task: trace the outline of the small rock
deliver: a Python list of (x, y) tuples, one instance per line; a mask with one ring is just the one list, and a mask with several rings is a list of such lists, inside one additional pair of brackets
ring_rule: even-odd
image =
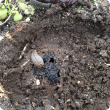
[(81, 108), (82, 108), (82, 102), (79, 100), (75, 100), (75, 103), (76, 107)]
[(38, 79), (36, 79), (36, 85), (40, 85), (40, 80)]
[(0, 40), (1, 42), (4, 38), (4, 36), (0, 36)]
[(32, 106), (35, 107), (36, 103), (34, 102), (32, 102)]
[(81, 87), (85, 84), (81, 81), (77, 81), (77, 86), (79, 87)]
[(102, 49), (103, 48), (104, 50), (107, 46), (107, 44), (105, 40), (103, 39), (98, 39), (96, 42), (96, 46), (97, 48), (101, 48)]
[(99, 54), (104, 57), (105, 57), (109, 56), (107, 54), (107, 50), (101, 50)]
[(98, 20), (98, 21), (102, 21), (102, 19), (103, 19), (101, 15), (96, 15), (96, 16)]

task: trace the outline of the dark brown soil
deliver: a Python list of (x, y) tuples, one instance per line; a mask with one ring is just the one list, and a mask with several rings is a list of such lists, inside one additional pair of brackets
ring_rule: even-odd
[[(0, 80), (6, 91), (14, 93), (8, 95), (10, 102), (9, 102), (12, 106), (8, 109), (11, 110), (52, 110), (53, 106), (55, 110), (107, 110), (110, 105), (110, 27), (107, 20), (102, 22), (98, 21), (96, 23), (91, 19), (83, 19), (77, 15), (79, 14), (74, 15), (71, 11), (67, 11), (63, 10), (59, 12), (55, 13), (51, 15), (45, 15), (46, 10), (36, 9), (36, 14), (31, 24), (27, 24), (23, 27), (22, 31), (19, 31), (13, 34), (13, 38), (17, 41), (14, 42), (6, 38), (0, 42), (0, 48), (1, 51), (0, 56), (0, 67), (1, 65), (0, 72)], [(36, 81), (39, 79), (34, 74), (34, 65), (30, 59), (31, 51), (36, 50), (41, 57), (48, 53), (54, 56), (55, 60), (56, 60), (57, 66), (60, 70), (60, 79), (61, 77), (60, 83), (50, 83), (47, 78), (40, 79), (40, 85), (37, 85)], [(26, 44), (28, 44), (27, 48), (22, 58), (20, 60), (19, 57), (23, 49)], [(14, 30), (10, 29), (10, 33)], [(23, 65), (26, 61), (26, 63), (23, 67)]]

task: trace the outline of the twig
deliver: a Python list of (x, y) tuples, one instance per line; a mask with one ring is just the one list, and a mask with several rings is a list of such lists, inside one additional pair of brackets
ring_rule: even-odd
[(23, 49), (19, 58), (20, 60), (22, 58), (27, 48), (27, 46), (30, 44), (27, 43)]

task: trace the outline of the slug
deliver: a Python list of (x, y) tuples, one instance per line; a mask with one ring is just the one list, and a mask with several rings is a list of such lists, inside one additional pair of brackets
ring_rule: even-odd
[(42, 58), (41, 59), (41, 55), (40, 57), (37, 52), (35, 51), (37, 50), (34, 50), (31, 55), (31, 59), (33, 63), (35, 66), (35, 67), (40, 68), (44, 65), (44, 62)]

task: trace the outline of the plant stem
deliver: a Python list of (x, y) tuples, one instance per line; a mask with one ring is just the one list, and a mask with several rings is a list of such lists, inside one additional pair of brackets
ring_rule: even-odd
[(11, 15), (11, 13), (8, 18), (1, 24), (0, 25), (1, 26), (4, 24), (10, 19)]
[(7, 0), (4, 1), (7, 3), (9, 11), (9, 15), (11, 15), (11, 10), (9, 4)]

